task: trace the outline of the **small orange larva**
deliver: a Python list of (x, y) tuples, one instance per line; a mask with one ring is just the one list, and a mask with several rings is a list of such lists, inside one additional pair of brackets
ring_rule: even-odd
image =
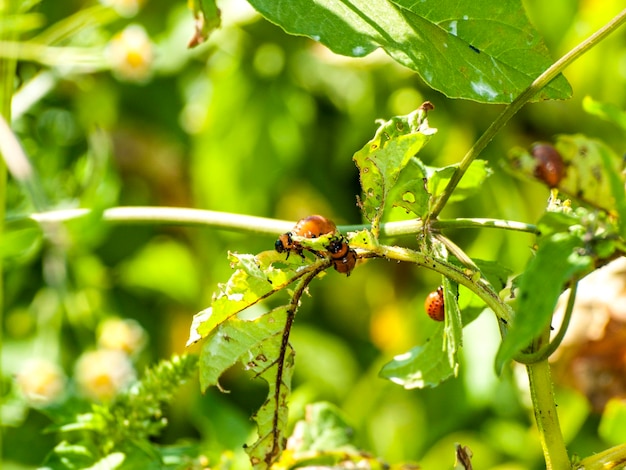
[(430, 293), (426, 298), (424, 305), (426, 312), (429, 316), (431, 318), (436, 321), (444, 321), (445, 316), (443, 288), (441, 285), (437, 290)]

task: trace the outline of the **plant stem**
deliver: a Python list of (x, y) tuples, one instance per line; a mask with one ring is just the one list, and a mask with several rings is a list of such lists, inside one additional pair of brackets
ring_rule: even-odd
[[(113, 223), (146, 224), (201, 225), (223, 229), (261, 234), (274, 235), (286, 232), (293, 228), (295, 221), (289, 221), (213, 211), (186, 208), (150, 207), (118, 207), (105, 210), (102, 216), (104, 221)], [(432, 226), (437, 229), (492, 228), (531, 233), (538, 233), (535, 225), (506, 220), (482, 218), (463, 218), (459, 219), (433, 221)], [(421, 220), (415, 219), (407, 221), (391, 222), (381, 224), (381, 235), (385, 237), (416, 235), (422, 232), (424, 227)], [(40, 223), (51, 222), (63, 222), (87, 216), (91, 213), (89, 209), (63, 209), (32, 214), (28, 218)], [(344, 225), (337, 227), (342, 232), (370, 229), (370, 225), (362, 224)], [(27, 217), (9, 217), (9, 223), (22, 221)]]
[(516, 360), (525, 364), (530, 364), (541, 361), (547, 360), (555, 351), (561, 343), (567, 331), (573, 311), (578, 283), (577, 279), (574, 279), (571, 284), (570, 292), (567, 304), (559, 330), (550, 343), (535, 352), (516, 356)]
[(444, 191), (435, 203), (430, 215), (432, 219), (436, 218), (443, 209), (454, 190), (474, 159), (479, 155), (493, 138), (520, 109), (570, 64), (622, 25), (626, 20), (626, 8), (598, 31), (564, 55), (532, 82), (530, 86), (520, 93), (504, 110), (466, 153)]
[(626, 465), (626, 444), (621, 444), (587, 458), (583, 459), (576, 468), (576, 470), (616, 470), (622, 468)]
[(478, 295), (494, 313), (499, 319), (499, 325), (502, 331), (503, 325), (509, 324), (512, 319), (512, 312), (509, 306), (503, 302), (491, 286), (480, 278), (476, 279), (477, 273), (468, 268), (462, 268), (418, 251), (396, 246), (390, 246), (380, 245), (370, 249), (369, 257), (380, 257), (413, 263), (435, 271), (466, 287)]
[[(548, 360), (526, 365), (529, 379), (532, 403), (538, 430), (546, 464), (547, 470), (567, 470), (572, 467), (569, 459), (559, 423)], [(550, 329), (546, 328), (543, 334), (533, 345), (536, 351), (542, 343), (549, 342)]]

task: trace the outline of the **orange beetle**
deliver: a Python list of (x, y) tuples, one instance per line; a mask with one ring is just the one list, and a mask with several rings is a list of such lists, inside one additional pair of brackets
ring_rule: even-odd
[(340, 273), (345, 274), (349, 276), (356, 264), (357, 259), (356, 252), (348, 246), (349, 245), (343, 236), (331, 240), (327, 248), (333, 261), (333, 268)]
[(337, 232), (337, 228), (334, 222), (320, 215), (312, 215), (298, 221), (291, 233), (294, 235), (301, 236), (307, 238), (317, 238), (323, 235)]
[(287, 258), (291, 252), (295, 252), (301, 256), (303, 249), (299, 244), (293, 241), (292, 236), (299, 236), (307, 238), (317, 238), (323, 235), (337, 232), (336, 225), (330, 220), (320, 215), (313, 215), (302, 219), (297, 222), (292, 231), (280, 235), (275, 244), (275, 250), (280, 253), (287, 251)]
[[(275, 248), (277, 252), (282, 253), (287, 251), (287, 258), (292, 251), (304, 257), (303, 252), (304, 248), (298, 243), (293, 240), (292, 236), (298, 236), (308, 238), (317, 238), (323, 235), (333, 234), (337, 233), (337, 228), (334, 222), (320, 215), (313, 215), (302, 219), (297, 222), (292, 231), (286, 233), (279, 236), (275, 243)], [(342, 235), (339, 235), (331, 239), (327, 247), (334, 269), (343, 274), (349, 275), (354, 268), (357, 260), (356, 252), (350, 248), (346, 240)], [(324, 254), (314, 251), (315, 255), (322, 256)]]
[(437, 288), (437, 290), (432, 292), (427, 296), (424, 304), (426, 312), (430, 318), (436, 321), (443, 321), (445, 317), (444, 298), (443, 287), (441, 286)]

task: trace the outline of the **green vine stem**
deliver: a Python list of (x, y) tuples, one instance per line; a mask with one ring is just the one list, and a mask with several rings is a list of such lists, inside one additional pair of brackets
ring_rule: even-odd
[(582, 460), (581, 460), (579, 464), (574, 467), (577, 470), (614, 470), (623, 469), (626, 464), (626, 443), (611, 448)]
[[(295, 221), (290, 221), (237, 214), (189, 208), (128, 206), (105, 209), (102, 215), (104, 221), (112, 223), (143, 224), (164, 224), (205, 226), (229, 230), (268, 235), (277, 235), (288, 231), (293, 228)], [(483, 218), (461, 218), (450, 220), (439, 220), (431, 222), (431, 227), (438, 230), (453, 229), (469, 229), (492, 228), (537, 234), (537, 227), (532, 224), (506, 220)], [(34, 213), (28, 216), (13, 216), (8, 219), (8, 223), (16, 223), (29, 218), (39, 223), (54, 222), (62, 222), (88, 216), (91, 210), (75, 208)], [(381, 224), (381, 237), (413, 236), (423, 232), (424, 226), (420, 219), (391, 222)], [(343, 233), (369, 229), (370, 225), (362, 224), (341, 225), (337, 228)]]
[[(547, 359), (526, 366), (530, 384), (531, 397), (533, 405), (533, 409), (546, 464), (547, 470), (565, 470), (572, 469), (559, 423), (549, 364)], [(533, 350), (538, 350), (542, 344), (547, 344), (550, 336), (550, 330), (548, 326), (540, 337), (536, 339), (533, 345)]]
[(443, 209), (453, 192), (472, 162), (484, 149), (494, 137), (519, 110), (527, 103), (543, 88), (569, 65), (622, 25), (626, 20), (626, 8), (608, 23), (587, 39), (578, 45), (558, 60), (544, 72), (532, 82), (530, 86), (517, 96), (492, 123), (489, 127), (466, 153), (444, 191), (434, 205), (429, 218), (435, 219)]

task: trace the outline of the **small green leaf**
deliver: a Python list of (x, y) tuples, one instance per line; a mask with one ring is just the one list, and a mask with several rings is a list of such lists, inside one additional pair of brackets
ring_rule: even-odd
[(557, 233), (540, 240), (538, 250), (527, 266), (519, 281), (518, 305), (516, 314), (508, 332), (500, 346), (496, 359), (496, 370), (501, 370), (504, 364), (516, 354), (530, 345), (531, 341), (549, 326), (554, 308), (566, 282), (576, 275), (592, 267), (592, 257), (581, 253), (585, 244), (578, 234), (568, 233)]
[(597, 116), (610, 122), (616, 125), (626, 132), (626, 112), (615, 105), (610, 103), (604, 103), (597, 101), (587, 95), (583, 100), (583, 109), (588, 113)]
[(444, 337), (444, 350), (447, 351), (449, 363), (454, 372), (455, 377), (457, 375), (459, 364), (458, 353), (462, 346), (463, 338), (463, 324), (460, 310), (458, 304), (458, 285), (447, 278), (443, 276), (442, 281), (444, 296), (445, 320)]
[(306, 406), (305, 420), (301, 421), (296, 424), (299, 438), (297, 441), (297, 446), (294, 451), (301, 452), (310, 451), (314, 452), (327, 451), (333, 451), (341, 448), (350, 445), (353, 435), (353, 430), (348, 424), (346, 419), (339, 408), (332, 404), (327, 402), (319, 402)]
[(193, 13), (195, 21), (195, 33), (189, 43), (189, 47), (194, 47), (206, 41), (212, 32), (221, 26), (221, 13), (216, 4), (216, 0), (189, 0), (188, 4)]
[(431, 387), (435, 387), (448, 378), (457, 375), (459, 364), (458, 354), (462, 344), (462, 332), (463, 324), (457, 300), (458, 292), (458, 285), (444, 277), (443, 281), (444, 295), (445, 321), (442, 326), (436, 329), (425, 345), (413, 348), (408, 352), (396, 357), (381, 369), (380, 376), (400, 385), (407, 389)]
[(207, 337), (203, 345), (200, 357), (200, 384), (203, 391), (210, 386), (218, 385), (219, 377), (228, 369), (247, 355), (249, 351), (270, 338), (276, 340), (275, 336), (283, 332), (285, 326), (287, 311), (287, 307), (283, 306), (262, 315), (255, 320), (244, 320), (234, 316), (219, 324)]
[(380, 376), (402, 386), (407, 389), (435, 387), (445, 380), (454, 375), (455, 371), (444, 351), (444, 326), (442, 323), (425, 344), (413, 348), (408, 352), (395, 357), (381, 369)]
[(402, 171), (416, 153), (425, 145), (437, 129), (429, 128), (426, 116), (426, 111), (428, 107), (424, 105), (417, 110), (405, 116), (397, 116), (386, 122), (382, 122), (373, 139), (368, 142), (363, 148), (354, 154), (353, 159), (359, 169), (362, 192), (361, 207), (364, 217), (372, 223), (372, 232), (378, 238), (379, 224), (386, 206), (389, 193), (396, 183)]
[[(449, 200), (451, 202), (460, 201), (476, 193), (482, 186), (486, 178), (490, 176), (492, 172), (485, 160), (474, 160), (455, 189)], [(428, 181), (428, 189), (433, 200), (439, 197), (449, 182), (459, 165), (455, 164), (440, 168), (436, 168), (428, 167), (429, 178)]]
[(373, 249), (378, 246), (378, 242), (370, 230), (361, 230), (359, 231), (350, 233), (348, 237), (349, 239), (350, 246), (354, 248)]
[[(461, 98), (491, 103), (509, 103), (552, 63), (546, 46), (528, 20), (520, 0), (504, 0), (500, 2), (477, 2), (469, 0), (426, 0), (418, 2), (411, 0), (292, 0), (286, 9), (283, 3), (272, 0), (249, 0), (250, 4), (268, 19), (291, 34), (307, 36), (325, 45), (336, 53), (353, 57), (363, 57), (380, 47), (396, 61), (416, 72), (430, 86), (453, 98)], [(571, 88), (561, 74), (538, 94), (536, 99), (563, 99), (571, 96)]]

